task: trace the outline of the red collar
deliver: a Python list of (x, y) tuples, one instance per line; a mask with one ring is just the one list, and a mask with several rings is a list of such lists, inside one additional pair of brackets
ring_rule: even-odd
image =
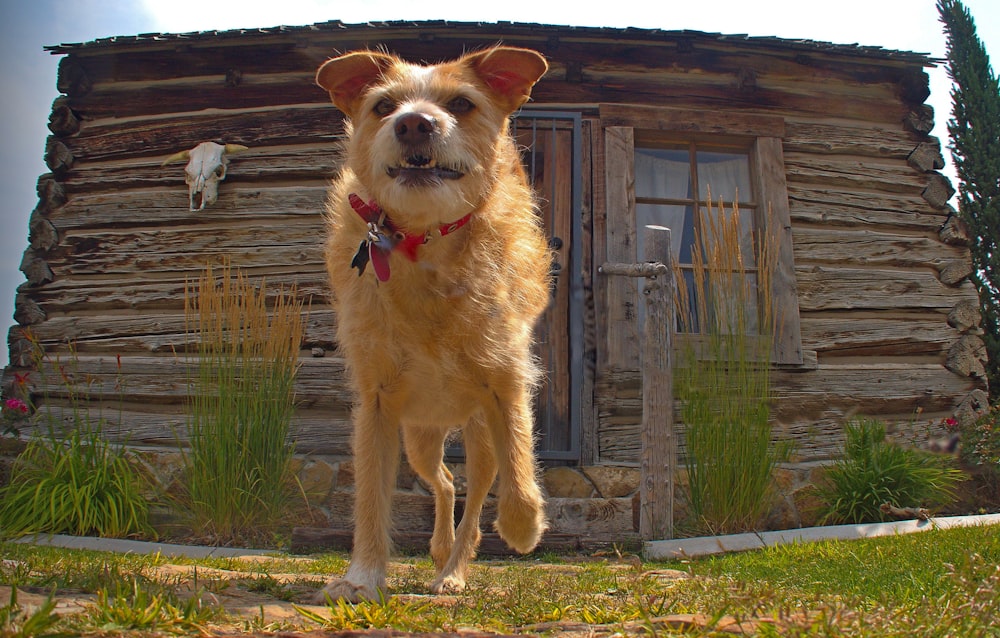
[[(418, 248), (429, 241), (433, 236), (431, 232), (415, 235), (402, 230), (392, 222), (374, 199), (366, 203), (356, 194), (352, 193), (347, 197), (353, 209), (368, 225), (368, 234), (361, 244), (350, 265), (359, 269), (359, 276), (363, 273), (368, 262), (372, 262), (377, 278), (381, 281), (387, 281), (389, 277), (389, 254), (398, 249), (411, 261), (416, 261)], [(458, 220), (444, 225), (436, 229), (437, 234), (443, 237), (458, 230), (470, 220), (472, 212)]]

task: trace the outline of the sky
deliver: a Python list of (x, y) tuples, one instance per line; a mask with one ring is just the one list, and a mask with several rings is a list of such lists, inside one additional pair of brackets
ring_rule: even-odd
[[(48, 171), (42, 159), (52, 101), (57, 97), (56, 76), (59, 57), (43, 51), (45, 45), (84, 42), (110, 36), (301, 25), (334, 20), (352, 23), (387, 20), (514, 21), (570, 26), (660, 28), (826, 41), (841, 44), (857, 44), (924, 53), (944, 59), (947, 47), (934, 0), (840, 0), (831, 3), (812, 0), (697, 0), (616, 0), (610, 3), (581, 0), (511, 0), (483, 2), (464, 0), (437, 0), (428, 3), (405, 0), (283, 0), (279, 2), (251, 0), (0, 0), (0, 77), (3, 86), (0, 116), (0, 269), (0, 334), (5, 336), (12, 325), (16, 288), (26, 281), (18, 268), (27, 245), (29, 215), (38, 202), (35, 188), (38, 177)], [(1000, 56), (1000, 0), (962, 0), (971, 13), (996, 70)], [(937, 128), (932, 133), (947, 144), (946, 122), (951, 113), (950, 82), (943, 67), (931, 70), (931, 104), (935, 107)], [(5, 339), (0, 340), (0, 367), (9, 363)], [(944, 172), (953, 178), (949, 152), (944, 152), (949, 165)]]

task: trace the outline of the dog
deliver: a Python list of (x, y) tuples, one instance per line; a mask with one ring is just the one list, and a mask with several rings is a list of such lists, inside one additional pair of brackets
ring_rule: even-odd
[[(434, 490), (435, 516), (430, 550), (437, 572), (430, 588), (435, 593), (462, 591), (481, 536), (479, 515), (496, 478), (497, 532), (515, 550), (524, 554), (535, 548), (547, 525), (534, 455), (532, 396), (540, 374), (532, 349), (534, 324), (549, 303), (552, 257), (508, 122), (549, 67), (544, 57), (533, 50), (499, 46), (436, 65), (416, 65), (384, 52), (356, 51), (328, 60), (317, 71), (316, 80), (345, 115), (344, 161), (328, 197), (325, 255), (337, 325), (337, 339), (355, 398), (352, 413), (355, 486), (353, 555), (345, 575), (322, 588), (316, 600), (377, 600), (386, 593), (386, 569), (391, 546), (391, 506), (402, 442), (411, 468)], [(443, 461), (446, 436), (461, 428), (466, 457), (467, 491), (463, 517), (455, 528), (453, 477)]]

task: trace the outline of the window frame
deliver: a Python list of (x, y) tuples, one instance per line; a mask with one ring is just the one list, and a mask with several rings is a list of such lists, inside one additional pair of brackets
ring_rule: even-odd
[[(671, 144), (688, 141), (707, 143), (712, 146), (742, 146), (749, 149), (757, 222), (769, 208), (779, 242), (778, 266), (773, 278), (771, 295), (777, 324), (777, 335), (773, 342), (771, 362), (778, 365), (803, 366), (803, 356), (789, 207), (782, 146), (785, 130), (783, 117), (720, 111), (711, 112), (648, 106), (600, 105), (599, 112), (603, 134), (606, 213), (605, 234), (606, 259), (610, 262), (633, 263), (637, 261), (638, 235), (641, 230), (636, 228), (635, 146), (647, 146), (652, 142)], [(638, 368), (640, 359), (640, 343), (637, 317), (638, 293), (635, 284), (618, 277), (603, 278), (607, 313), (604, 332), (606, 336), (604, 366), (611, 369)]]

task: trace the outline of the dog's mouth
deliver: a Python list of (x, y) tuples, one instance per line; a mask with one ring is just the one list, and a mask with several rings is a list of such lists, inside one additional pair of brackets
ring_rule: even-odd
[(393, 179), (398, 179), (408, 185), (430, 185), (439, 183), (445, 180), (455, 180), (463, 177), (464, 173), (456, 168), (440, 165), (433, 158), (417, 154), (405, 158), (399, 165), (391, 166), (386, 169), (386, 174)]

